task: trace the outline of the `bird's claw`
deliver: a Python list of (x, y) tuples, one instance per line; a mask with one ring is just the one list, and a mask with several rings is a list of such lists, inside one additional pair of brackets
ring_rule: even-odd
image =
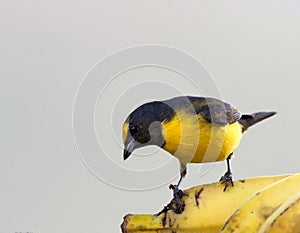
[(178, 185), (176, 185), (170, 184), (169, 187), (169, 189), (173, 190), (173, 195), (174, 199), (176, 197), (181, 198), (185, 195), (187, 196), (188, 194), (182, 190), (180, 189), (179, 189)]
[(223, 184), (225, 184), (225, 186), (223, 190), (225, 192), (230, 183), (233, 187), (234, 186), (233, 177), (231, 171), (227, 171), (220, 179), (220, 182)]
[(173, 209), (175, 213), (182, 213), (184, 209), (185, 205), (183, 201), (182, 202), (182, 198), (185, 194), (187, 197), (187, 195), (183, 190), (179, 189), (178, 185), (169, 184), (169, 189), (173, 190), (173, 199), (172, 201), (174, 205)]

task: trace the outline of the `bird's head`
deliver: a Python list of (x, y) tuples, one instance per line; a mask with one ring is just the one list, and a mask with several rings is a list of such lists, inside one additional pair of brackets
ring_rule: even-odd
[(150, 145), (155, 145), (161, 147), (165, 144), (165, 140), (163, 134), (163, 129), (162, 122), (166, 120), (172, 116), (175, 112), (167, 105), (158, 101), (147, 103), (141, 106), (136, 109), (128, 116), (123, 125), (123, 134), (124, 152), (123, 157), (125, 161), (132, 153), (135, 149)]

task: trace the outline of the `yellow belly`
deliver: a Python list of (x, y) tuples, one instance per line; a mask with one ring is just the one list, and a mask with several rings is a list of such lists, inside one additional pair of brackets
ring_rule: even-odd
[(220, 161), (226, 159), (238, 146), (243, 135), (240, 124), (238, 122), (223, 126), (211, 124), (199, 115), (192, 115), (180, 110), (171, 121), (163, 122), (163, 133), (166, 143), (163, 148), (164, 149), (179, 159), (183, 163), (199, 163)]

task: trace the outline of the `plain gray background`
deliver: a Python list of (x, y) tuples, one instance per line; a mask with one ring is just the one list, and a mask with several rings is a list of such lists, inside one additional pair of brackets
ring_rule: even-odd
[[(18, 1), (1, 1), (0, 18), (1, 83), (0, 88), (1, 118), (0, 125), (1, 146), (0, 167), (0, 207), (0, 233), (23, 232), (59, 233), (64, 232), (119, 232), (123, 216), (127, 213), (156, 213), (172, 196), (166, 185), (159, 188), (137, 192), (124, 190), (108, 185), (93, 175), (82, 162), (75, 145), (72, 127), (72, 110), (76, 92), (85, 75), (92, 66), (105, 56), (126, 47), (147, 43), (162, 44), (182, 49), (202, 62), (212, 74), (224, 98), (244, 112), (259, 110), (277, 110), (279, 115), (249, 130), (245, 136), (232, 162), (235, 179), (253, 176), (299, 172), (298, 146), (299, 112), (300, 34), (300, 3), (296, 1), (159, 1)], [(201, 166), (194, 165), (189, 167), (188, 175), (183, 184), (184, 189), (200, 183), (217, 181), (225, 170), (225, 163), (216, 163), (205, 175), (201, 175)], [(124, 76), (139, 77), (143, 80), (149, 80), (154, 75), (170, 78), (174, 74), (164, 70), (144, 69), (123, 74)], [(121, 119), (140, 103), (130, 101), (131, 109), (121, 108), (114, 109), (117, 125), (122, 125)], [(170, 172), (177, 173), (177, 162), (165, 153), (157, 151), (156, 157), (174, 164)], [(136, 156), (121, 166), (134, 169), (143, 161)], [(115, 158), (121, 164), (122, 151), (120, 146)], [(162, 93), (158, 92), (147, 98), (159, 98)], [(121, 138), (121, 128), (117, 137)], [(128, 88), (124, 82), (124, 91)], [(104, 106), (111, 106), (110, 101)]]

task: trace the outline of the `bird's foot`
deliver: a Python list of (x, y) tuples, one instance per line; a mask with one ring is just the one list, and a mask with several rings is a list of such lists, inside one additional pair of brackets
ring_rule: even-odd
[(182, 199), (182, 198), (185, 194), (187, 197), (187, 195), (183, 190), (179, 189), (178, 185), (174, 185), (172, 183), (169, 187), (169, 189), (173, 190), (173, 198), (170, 204), (172, 204), (172, 208), (171, 208), (174, 212), (179, 214), (183, 212), (184, 210), (185, 205)]
[(231, 171), (227, 171), (220, 179), (220, 182), (223, 184), (225, 184), (225, 186), (223, 190), (225, 192), (230, 183), (233, 187), (234, 186), (233, 177)]

